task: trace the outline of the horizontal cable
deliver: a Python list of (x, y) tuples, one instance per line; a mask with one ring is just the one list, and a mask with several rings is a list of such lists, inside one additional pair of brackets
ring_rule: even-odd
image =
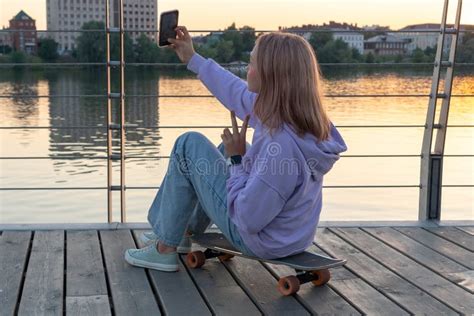
[[(305, 33), (309, 32), (314, 33), (371, 33), (375, 32), (392, 33), (440, 33), (441, 27), (439, 29), (419, 30), (342, 30), (320, 29), (282, 29), (282, 31), (290, 33), (299, 33), (303, 32)], [(106, 32), (106, 29), (58, 29), (56, 30), (34, 30), (34, 32), (48, 33), (67, 32)], [(225, 32), (250, 32), (260, 33), (279, 32), (276, 30), (225, 30)], [(154, 30), (137, 28), (135, 29), (123, 28), (122, 31), (127, 32), (159, 32), (159, 28)], [(0, 33), (28, 32), (32, 32), (32, 30), (26, 29), (1, 29)], [(188, 30), (189, 33), (207, 33), (224, 32), (223, 30), (198, 30)], [(459, 30), (458, 33), (470, 33), (470, 30)], [(447, 29), (451, 29), (449, 26)]]
[[(53, 190), (107, 190), (107, 187), (36, 187), (32, 188), (24, 187), (14, 187), (10, 188), (0, 188), (0, 191), (30, 191)], [(327, 186), (323, 186), (323, 188), (328, 189), (365, 189), (388, 188), (420, 188), (420, 185), (337, 185), (333, 186), (329, 185)], [(124, 190), (132, 190), (155, 189), (159, 189), (161, 186), (126, 186)], [(441, 187), (461, 188), (465, 188), (474, 187), (474, 185), (470, 184), (448, 184)]]
[[(106, 156), (102, 157), (102, 156), (97, 157), (93, 156), (30, 156), (28, 157), (24, 156), (20, 157), (10, 156), (0, 157), (0, 160), (104, 160), (108, 158)], [(363, 154), (359, 155), (340, 155), (341, 158), (405, 158), (422, 157), (421, 154)], [(171, 156), (126, 156), (125, 158), (126, 160), (133, 159), (169, 159)], [(442, 157), (459, 158), (465, 158), (474, 157), (474, 154), (446, 154)]]
[[(35, 156), (25, 157), (5, 156), (0, 158), (0, 160), (40, 160), (44, 159), (57, 160), (98, 160), (107, 159), (107, 157), (81, 156)], [(421, 154), (409, 154), (405, 155), (401, 154), (378, 154), (372, 155), (368, 154), (366, 155), (342, 155), (339, 157), (354, 158), (364, 158), (362, 157), (372, 158), (409, 157), (421, 157)], [(125, 159), (169, 159), (171, 156), (135, 156), (126, 156)], [(466, 157), (469, 155), (461, 155)]]
[[(217, 128), (227, 128), (233, 126), (223, 125), (218, 126), (206, 125), (193, 125), (159, 126), (141, 126), (135, 125), (133, 126), (125, 126), (125, 129), (131, 130), (138, 129), (167, 129), (194, 128), (203, 129), (208, 128), (212, 129)], [(0, 129), (59, 129), (106, 129), (106, 126), (0, 126)], [(336, 128), (424, 128), (426, 125), (337, 125)], [(474, 125), (449, 125), (446, 127), (470, 127), (474, 127)]]
[[(34, 66), (43, 67), (59, 67), (64, 66), (68, 67), (75, 66), (107, 66), (107, 63), (103, 62), (76, 62), (72, 63), (62, 62), (57, 63), (0, 63), (0, 67), (30, 67)], [(364, 67), (381, 67), (394, 66), (398, 67), (429, 66), (433, 66), (435, 63), (319, 63), (320, 66), (325, 67), (357, 66)], [(151, 66), (167, 67), (174, 68), (179, 67), (186, 68), (186, 65), (182, 63), (129, 63), (125, 62), (123, 66), (127, 67), (134, 66), (132, 67)], [(221, 63), (220, 66), (230, 68), (241, 67), (248, 64), (244, 62), (240, 64)], [(474, 66), (474, 63), (455, 63), (455, 66)], [(113, 68), (117, 66), (110, 66)]]
[(454, 185), (449, 184), (445, 185), (442, 185), (442, 187), (446, 187), (459, 188), (474, 187), (474, 185)]
[[(329, 98), (418, 98), (425, 97), (427, 98), (431, 95), (427, 94), (329, 94), (323, 96)], [(17, 94), (11, 94), (7, 95), (0, 95), (0, 98), (6, 98), (10, 99), (17, 98), (105, 98), (109, 97), (105, 94), (85, 95), (39, 95)], [(211, 95), (143, 95), (125, 95), (125, 98), (215, 98), (215, 96)], [(474, 97), (474, 94), (455, 94), (450, 97)]]
[[(164, 129), (168, 128), (173, 129), (184, 129), (188, 128), (203, 129), (209, 128), (210, 129), (224, 128), (228, 128), (232, 126), (184, 126), (177, 125), (179, 126), (149, 126), (125, 127), (126, 130), (143, 129)], [(58, 129), (56, 130), (65, 129), (108, 129), (104, 126), (88, 126), (66, 127), (58, 127), (38, 126), (34, 127), (22, 126), (10, 126), (4, 127), (0, 126), (0, 129)], [(338, 125), (337, 128), (424, 128), (426, 125)], [(461, 126), (447, 126), (450, 127), (474, 127), (474, 125), (467, 125)]]
[[(217, 128), (227, 128), (232, 126), (224, 125), (219, 126), (205, 125), (187, 125), (165, 126), (141, 126), (135, 125), (133, 126), (125, 126), (125, 129), (129, 130), (140, 129), (167, 129), (194, 128), (203, 129), (208, 128), (212, 129)], [(0, 129), (64, 129), (106, 129), (106, 126), (0, 126)], [(426, 125), (337, 125), (336, 128), (424, 128)], [(474, 125), (447, 125), (448, 128), (463, 128), (474, 127)]]
[[(30, 191), (35, 190), (107, 190), (107, 187), (12, 187), (10, 188), (0, 188), (0, 191), (20, 191), (26, 190)], [(420, 187), (420, 185), (343, 185), (339, 186), (323, 186), (323, 188), (411, 188)], [(125, 190), (133, 189), (131, 190), (138, 189), (159, 189), (161, 186), (125, 186)]]
[[(107, 126), (0, 126), (0, 130), (3, 129), (9, 130), (10, 129), (33, 129), (31, 130), (38, 129), (65, 130), (76, 129), (107, 129)], [(125, 126), (125, 130), (148, 129), (187, 129), (191, 128), (198, 129), (206, 129), (231, 128), (232, 126), (225, 125), (217, 126), (208, 125), (204, 126), (198, 125), (188, 125), (190, 126), (182, 125), (175, 126)], [(425, 128), (425, 125), (337, 125), (336, 128)], [(474, 127), (474, 125), (448, 125), (447, 128), (470, 128)]]

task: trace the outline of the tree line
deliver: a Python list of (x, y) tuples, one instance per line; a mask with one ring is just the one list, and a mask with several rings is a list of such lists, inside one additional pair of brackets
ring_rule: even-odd
[[(340, 39), (335, 39), (330, 32), (312, 32), (309, 42), (315, 51), (320, 63), (356, 63), (411, 62), (416, 63), (433, 62), (436, 52), (436, 47), (429, 47), (423, 50), (418, 48), (408, 55), (381, 56), (370, 53), (362, 54), (355, 48), (350, 47), (347, 43)], [(234, 23), (221, 32), (213, 33), (201, 38), (195, 38), (195, 45), (196, 51), (206, 57), (212, 58), (220, 63), (243, 62), (248, 62), (250, 54), (258, 35), (253, 27), (245, 26), (238, 29)], [(148, 63), (180, 63), (174, 51), (168, 48), (161, 48), (143, 33), (134, 44), (129, 35), (125, 32), (124, 39), (125, 62)], [(104, 62), (106, 58), (105, 32), (82, 32), (76, 41), (76, 47), (70, 55), (68, 61), (91, 62)], [(10, 62), (19, 63), (33, 60), (39, 62), (54, 62), (63, 57), (58, 54), (58, 43), (50, 38), (44, 38), (39, 41), (37, 57), (28, 56), (20, 52), (16, 52), (7, 47), (0, 47), (0, 52), (4, 54), (0, 62)], [(456, 62), (474, 62), (474, 33), (466, 33), (458, 47)], [(119, 34), (113, 33), (111, 37), (111, 60), (117, 60), (119, 56)], [(81, 26), (83, 30), (105, 29), (104, 22), (90, 21)]]

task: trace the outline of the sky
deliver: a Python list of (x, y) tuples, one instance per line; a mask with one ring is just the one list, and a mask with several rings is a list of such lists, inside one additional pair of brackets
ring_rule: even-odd
[[(184, 25), (191, 30), (224, 29), (234, 21), (238, 27), (246, 25), (252, 26), (259, 30), (277, 30), (279, 26), (295, 26), (305, 24), (320, 24), (331, 21), (353, 23), (359, 26), (376, 24), (398, 29), (410, 24), (427, 23), (440, 23), (444, 0), (301, 0), (168, 0), (158, 0), (158, 14), (164, 11), (175, 9), (180, 11), (180, 25)], [(8, 26), (8, 21), (22, 9), (36, 20), (38, 30), (46, 30), (46, 0), (0, 0), (0, 26)], [(474, 24), (474, 0), (464, 0), (461, 24)], [(457, 0), (450, 0), (450, 18), (447, 22), (453, 22)]]

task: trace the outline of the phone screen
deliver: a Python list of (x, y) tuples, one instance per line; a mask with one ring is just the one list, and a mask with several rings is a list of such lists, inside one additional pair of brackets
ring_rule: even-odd
[(170, 45), (170, 43), (166, 40), (169, 38), (173, 38), (173, 40), (176, 36), (176, 32), (174, 29), (177, 27), (178, 23), (178, 12), (179, 11), (175, 10), (174, 11), (170, 11), (162, 13), (161, 16), (160, 20), (159, 41), (159, 45), (162, 46)]

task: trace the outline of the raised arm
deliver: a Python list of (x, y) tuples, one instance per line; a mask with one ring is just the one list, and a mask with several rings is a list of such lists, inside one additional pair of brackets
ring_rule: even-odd
[(212, 94), (228, 109), (235, 112), (237, 117), (244, 121), (246, 115), (250, 114), (249, 126), (255, 127), (255, 118), (252, 114), (252, 110), (254, 105), (257, 94), (249, 91), (246, 81), (243, 80), (229, 71), (222, 67), (212, 59), (207, 59), (196, 53), (194, 53), (187, 66), (187, 68), (197, 74), (199, 78)]
[(257, 95), (249, 91), (246, 82), (221, 66), (211, 59), (206, 59), (195, 52), (191, 37), (185, 26), (178, 26), (176, 29), (177, 34), (175, 39), (167, 39), (171, 43), (170, 47), (175, 50), (178, 56), (182, 62), (187, 64), (188, 69), (196, 73), (198, 77), (215, 97), (228, 109), (235, 112), (237, 117), (244, 121), (246, 115), (250, 114), (249, 125), (254, 128), (256, 124), (256, 119), (252, 114), (253, 106)]

